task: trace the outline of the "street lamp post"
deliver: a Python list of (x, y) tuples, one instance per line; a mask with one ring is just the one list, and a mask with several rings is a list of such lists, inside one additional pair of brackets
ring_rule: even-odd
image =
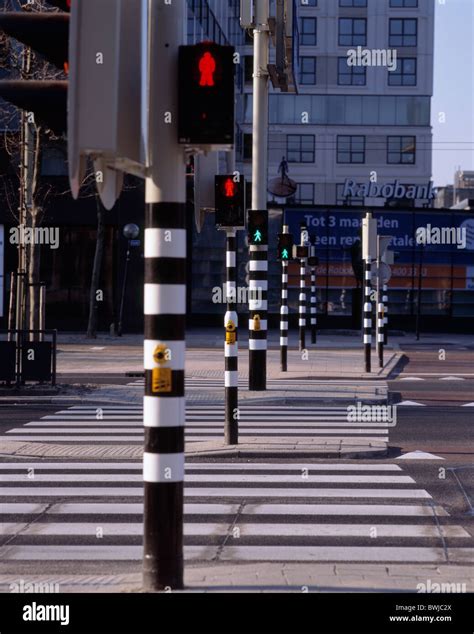
[(139, 228), (136, 224), (130, 223), (125, 226), (122, 233), (127, 240), (127, 248), (123, 281), (119, 314), (118, 328), (117, 332), (118, 336), (122, 337), (122, 327), (123, 313), (126, 289), (128, 273), (128, 267), (129, 265), (132, 242), (134, 240), (139, 236)]

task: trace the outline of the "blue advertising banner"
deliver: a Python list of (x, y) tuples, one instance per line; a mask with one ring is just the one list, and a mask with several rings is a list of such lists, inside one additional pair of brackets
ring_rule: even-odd
[[(416, 269), (421, 261), (424, 268), (423, 277), (427, 279), (424, 288), (443, 288), (474, 289), (474, 214), (465, 212), (430, 209), (392, 210), (373, 208), (372, 213), (378, 224), (378, 235), (393, 236), (389, 249), (396, 253), (396, 263), (393, 268), (392, 286), (403, 288), (407, 285), (406, 278), (418, 274)], [(305, 223), (316, 247), (321, 263), (326, 263), (326, 275), (337, 275), (336, 264), (343, 265), (347, 277), (347, 266), (351, 261), (351, 249), (357, 241), (362, 239), (362, 221), (367, 209), (325, 207), (296, 207), (285, 209), (285, 218), (290, 230), (298, 242), (301, 224)], [(333, 278), (330, 286), (339, 285)]]

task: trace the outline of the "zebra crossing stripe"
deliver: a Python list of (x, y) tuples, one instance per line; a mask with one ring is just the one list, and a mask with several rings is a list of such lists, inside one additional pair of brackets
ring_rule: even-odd
[[(184, 502), (184, 557), (189, 561), (232, 561), (377, 562), (445, 562), (447, 554), (451, 562), (474, 562), (474, 549), (463, 546), (470, 543), (470, 534), (461, 526), (454, 523), (442, 507), (434, 505), (430, 494), (422, 488), (397, 464), (330, 462), (313, 464), (260, 462), (239, 464), (223, 461), (209, 464), (188, 462), (185, 466)], [(142, 554), (143, 517), (144, 505), (139, 462), (128, 461), (111, 463), (83, 462), (76, 463), (16, 461), (0, 464), (0, 515), (3, 538), (10, 538), (0, 549), (0, 558), (3, 562), (34, 561), (50, 562), (70, 561), (96, 563), (107, 561), (140, 561)], [(97, 540), (98, 525), (106, 541)], [(451, 540), (447, 553), (443, 543), (447, 539)], [(265, 539), (276, 540), (269, 544)]]
[[(250, 475), (240, 474), (212, 474), (213, 483), (227, 482), (232, 483), (272, 483), (276, 484), (287, 483), (299, 483), (308, 484), (315, 483), (334, 484), (343, 483), (366, 484), (414, 484), (414, 480), (409, 476), (365, 475), (309, 475), (303, 478), (301, 474), (293, 475), (254, 474)], [(37, 473), (30, 482), (63, 482), (67, 483), (78, 482), (140, 482), (140, 475), (127, 474), (126, 476), (119, 474), (45, 474)], [(208, 482), (210, 478), (208, 474), (187, 474), (184, 481), (188, 483), (201, 482)], [(25, 475), (9, 474), (0, 476), (0, 483), (25, 482)]]
[[(465, 538), (470, 539), (470, 535), (461, 526), (411, 525), (390, 525), (371, 523), (354, 525), (348, 524), (328, 524), (242, 523), (238, 524), (240, 538), (251, 537), (327, 537), (331, 538), (346, 537), (369, 537), (375, 531), (378, 538), (439, 538), (440, 534), (445, 538)], [(21, 531), (22, 537), (61, 536), (96, 537), (97, 522), (58, 522), (52, 523), (36, 522), (30, 525), (26, 524), (7, 523), (0, 526), (0, 534), (4, 536), (14, 535)], [(205, 522), (207, 523), (189, 522), (184, 525), (184, 536), (228, 536), (233, 520), (227, 523)], [(143, 522), (102, 522), (100, 526), (104, 537), (121, 536), (143, 536)]]
[[(366, 488), (362, 489), (348, 488), (282, 488), (268, 487), (262, 488), (214, 487), (185, 487), (185, 497), (231, 497), (242, 498), (263, 497), (267, 499), (271, 497), (288, 498), (359, 498), (369, 499), (373, 498), (410, 499), (432, 499), (426, 490), (394, 489), (382, 489)], [(143, 487), (67, 487), (41, 487), (31, 486), (20, 489), (16, 486), (10, 487), (0, 487), (0, 496), (11, 497), (54, 497), (59, 495), (63, 497), (72, 497), (76, 496), (91, 497), (115, 496), (123, 498), (124, 496), (139, 497), (143, 495)]]

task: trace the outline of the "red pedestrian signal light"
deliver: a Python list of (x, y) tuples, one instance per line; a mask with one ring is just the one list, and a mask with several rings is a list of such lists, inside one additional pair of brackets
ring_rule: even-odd
[(231, 177), (229, 177), (225, 179), (223, 186), (223, 193), (226, 198), (233, 198), (236, 194), (238, 190), (237, 185)]
[(201, 86), (207, 86), (211, 87), (215, 85), (214, 75), (216, 70), (216, 60), (208, 50), (202, 56), (199, 62), (200, 81), (199, 84)]
[(240, 175), (239, 180), (234, 180), (234, 175), (221, 175), (215, 177), (215, 195), (216, 225), (220, 227), (244, 228), (245, 224), (245, 178)]
[(179, 98), (178, 111), (178, 142), (193, 147), (219, 148), (228, 149), (234, 145), (235, 127), (235, 79), (234, 48), (230, 46), (221, 46), (209, 41), (200, 44), (180, 47), (179, 52), (178, 85)]

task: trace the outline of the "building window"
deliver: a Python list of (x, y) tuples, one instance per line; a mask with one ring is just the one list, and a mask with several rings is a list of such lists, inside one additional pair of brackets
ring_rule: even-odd
[(352, 18), (339, 18), (339, 46), (365, 46), (367, 43), (367, 23), (366, 19)]
[(390, 0), (390, 8), (417, 8), (418, 6), (418, 0)]
[(251, 83), (253, 80), (253, 63), (254, 59), (253, 56), (245, 56), (244, 59), (244, 79), (245, 83)]
[(417, 46), (417, 19), (413, 19), (390, 19), (389, 24), (389, 46), (394, 47), (412, 47)]
[(247, 161), (252, 160), (252, 151), (253, 143), (252, 134), (248, 133), (242, 133), (242, 149), (241, 147), (242, 154), (242, 160)]
[(393, 71), (388, 71), (388, 84), (391, 86), (416, 86), (417, 82), (417, 62), (416, 58), (398, 58), (397, 63), (397, 68)]
[(315, 135), (287, 135), (287, 161), (293, 163), (314, 163), (315, 159)]
[(349, 196), (343, 197), (343, 195), (345, 188), (345, 184), (337, 184), (336, 189), (336, 204), (342, 206), (364, 206), (365, 203), (364, 198), (358, 197)]
[(367, 0), (339, 0), (339, 6), (342, 7), (367, 7)]
[(338, 85), (347, 85), (366, 86), (366, 67), (360, 66), (349, 66), (347, 57), (338, 57)]
[(314, 205), (314, 184), (310, 183), (297, 183), (297, 190), (293, 196), (289, 198), (288, 202), (295, 204)]
[(337, 163), (348, 164), (360, 164), (365, 163), (365, 136), (337, 136)]
[(41, 176), (68, 176), (67, 155), (64, 147), (46, 147), (42, 152), (41, 161)]
[(316, 85), (316, 57), (300, 57), (300, 83), (306, 85)]
[(317, 46), (317, 18), (307, 17), (301, 18), (301, 23), (300, 44), (302, 45)]
[(414, 164), (416, 155), (416, 136), (388, 136), (387, 153), (387, 164)]

